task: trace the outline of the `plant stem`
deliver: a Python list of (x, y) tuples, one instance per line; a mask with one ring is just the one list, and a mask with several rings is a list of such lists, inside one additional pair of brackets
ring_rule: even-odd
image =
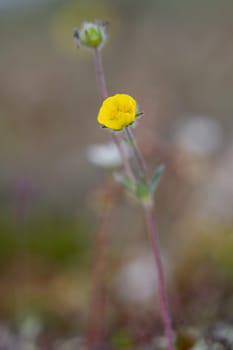
[[(100, 49), (96, 48), (94, 50), (94, 60), (95, 64), (96, 74), (97, 83), (101, 97), (104, 101), (108, 96), (104, 72), (103, 68), (102, 57)], [(125, 169), (127, 175), (131, 182), (135, 183), (136, 181), (135, 177), (133, 173), (124, 148), (121, 140), (116, 133), (112, 133), (112, 138), (118, 149), (122, 159), (123, 165)]]
[(96, 73), (97, 84), (99, 89), (100, 95), (103, 100), (107, 98), (108, 96), (107, 88), (106, 83), (103, 67), (102, 58), (101, 52), (99, 48), (95, 48), (94, 51), (94, 57)]
[(165, 286), (165, 282), (163, 273), (163, 269), (161, 260), (159, 244), (157, 231), (154, 212), (154, 206), (144, 206), (144, 212), (147, 229), (149, 237), (151, 244), (153, 255), (155, 260), (155, 264), (157, 272), (158, 287), (160, 307), (163, 321), (167, 346), (167, 350), (174, 350), (172, 330), (170, 313), (169, 308), (167, 295)]
[(128, 137), (129, 141), (132, 146), (134, 152), (135, 158), (137, 162), (139, 171), (140, 172), (140, 176), (145, 176), (146, 172), (146, 165), (144, 159), (138, 146), (135, 138), (130, 127), (126, 127), (125, 129), (127, 137)]
[(112, 136), (113, 140), (115, 143), (118, 149), (121, 156), (122, 162), (123, 162), (123, 166), (128, 177), (131, 181), (132, 183), (136, 183), (136, 179), (133, 172), (132, 171), (130, 164), (127, 157), (125, 153), (125, 150), (123, 146), (121, 138), (120, 140), (117, 135), (113, 133)]

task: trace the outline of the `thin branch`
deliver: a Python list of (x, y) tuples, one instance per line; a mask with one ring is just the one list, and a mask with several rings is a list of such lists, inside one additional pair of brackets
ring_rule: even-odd
[(96, 76), (98, 88), (101, 96), (101, 99), (105, 100), (108, 96), (107, 88), (106, 83), (103, 67), (102, 58), (101, 52), (99, 48), (95, 48), (94, 51), (94, 57), (96, 73)]
[(126, 130), (126, 134), (132, 146), (137, 163), (140, 174), (140, 176), (145, 176), (147, 169), (147, 167), (145, 161), (139, 148), (137, 144), (136, 140), (130, 127), (126, 127), (125, 130)]

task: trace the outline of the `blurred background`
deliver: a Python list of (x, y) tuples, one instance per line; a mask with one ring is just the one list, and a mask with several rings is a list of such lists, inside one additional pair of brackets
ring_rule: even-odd
[[(75, 48), (72, 36), (73, 28), (79, 28), (83, 21), (101, 19), (111, 22), (108, 30), (109, 40), (103, 51), (103, 57), (109, 93), (123, 92), (134, 96), (145, 115), (134, 130), (151, 173), (157, 164), (165, 163), (166, 171), (156, 195), (156, 206), (162, 253), (174, 327), (177, 333), (177, 348), (186, 350), (201, 344), (198, 349), (207, 349), (205, 342), (217, 342), (225, 349), (233, 348), (233, 103), (232, 95), (233, 87), (233, 2), (229, 0), (149, 0), (145, 1), (121, 0), (114, 1), (74, 0), (0, 0), (0, 36), (1, 44), (0, 67), (0, 297), (0, 345), (5, 349), (84, 349), (86, 339), (101, 341), (102, 349), (163, 349), (163, 342), (153, 261), (142, 214), (136, 203), (125, 195), (113, 181), (110, 169), (118, 165), (105, 163), (106, 148), (99, 153), (97, 145), (111, 141), (109, 133), (99, 127), (96, 122), (100, 99), (96, 84), (93, 58), (90, 52)], [(104, 231), (104, 242), (98, 239)]]

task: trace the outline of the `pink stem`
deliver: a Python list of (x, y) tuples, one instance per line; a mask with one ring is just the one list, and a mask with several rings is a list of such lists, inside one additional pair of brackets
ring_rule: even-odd
[(146, 165), (144, 159), (138, 146), (135, 138), (130, 127), (126, 127), (125, 129), (126, 135), (128, 138), (133, 148), (134, 152), (135, 158), (137, 162), (139, 170), (141, 176), (145, 176), (147, 168), (146, 169)]
[(94, 58), (96, 71), (96, 75), (97, 83), (101, 97), (103, 100), (107, 98), (108, 96), (108, 95), (105, 78), (103, 67), (102, 58), (101, 52), (99, 48), (95, 48), (97, 49), (94, 49)]

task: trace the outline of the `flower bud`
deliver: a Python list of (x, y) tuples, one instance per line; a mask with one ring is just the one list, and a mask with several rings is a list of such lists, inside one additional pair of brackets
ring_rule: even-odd
[(76, 46), (78, 47), (82, 46), (90, 48), (102, 48), (104, 45), (106, 41), (106, 25), (107, 24), (103, 23), (84, 22), (81, 27), (80, 31), (74, 30), (74, 38)]

